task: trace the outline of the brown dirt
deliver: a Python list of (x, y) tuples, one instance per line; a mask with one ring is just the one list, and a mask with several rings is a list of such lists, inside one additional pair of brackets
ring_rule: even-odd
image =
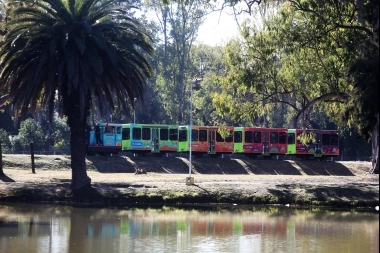
[[(0, 202), (8, 201), (51, 202), (95, 202), (113, 204), (130, 204), (134, 203), (145, 204), (208, 204), (212, 203), (225, 204), (279, 204), (348, 207), (352, 208), (361, 207), (373, 207), (379, 203), (379, 175), (366, 175), (372, 165), (368, 162), (356, 162), (255, 160), (231, 158), (211, 158), (205, 157), (192, 159), (193, 168), (191, 174), (195, 181), (193, 185), (186, 185), (185, 180), (189, 175), (189, 168), (188, 157), (164, 157), (158, 158), (151, 156), (142, 157), (120, 156), (99, 156), (87, 157), (87, 172), (92, 181), (92, 188), (78, 192), (70, 190), (71, 173), (69, 156), (46, 156), (36, 155), (34, 159), (36, 173), (32, 173), (31, 159), (30, 155), (3, 155), (3, 169), (5, 176), (0, 177)], [(135, 175), (137, 169), (144, 173)]]

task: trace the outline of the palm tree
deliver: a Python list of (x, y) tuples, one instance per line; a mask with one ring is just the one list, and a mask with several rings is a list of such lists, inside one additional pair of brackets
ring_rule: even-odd
[(72, 176), (71, 189), (79, 189), (91, 185), (91, 180), (86, 173), (85, 152), (85, 130), (87, 119), (96, 102), (103, 116), (108, 115), (116, 106), (128, 112), (130, 103), (134, 109), (134, 98), (142, 97), (147, 78), (151, 76), (152, 69), (148, 62), (147, 57), (153, 54), (152, 40), (140, 23), (128, 15), (128, 11), (133, 7), (127, 5), (126, 1), (114, 0), (22, 0), (9, 0), (9, 6), (13, 6), (12, 18), (8, 25), (6, 35), (0, 43), (0, 89), (5, 88), (9, 90), (10, 100), (21, 116), (40, 107), (48, 107), (51, 119), (54, 111), (54, 104), (59, 102), (59, 114), (67, 116), (67, 122), (70, 129), (71, 160)]

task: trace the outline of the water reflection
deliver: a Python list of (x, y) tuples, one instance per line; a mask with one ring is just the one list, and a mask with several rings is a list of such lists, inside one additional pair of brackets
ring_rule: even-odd
[(271, 252), (312, 252), (335, 253), (339, 252), (352, 253), (379, 252), (379, 212), (362, 212), (313, 209), (299, 209), (272, 207), (235, 208), (231, 209), (224, 208), (204, 209), (185, 209), (165, 208), (155, 209), (103, 208), (43, 205), (0, 205), (0, 252), (8, 253), (19, 252), (40, 253), (47, 252), (51, 253), (118, 252)]

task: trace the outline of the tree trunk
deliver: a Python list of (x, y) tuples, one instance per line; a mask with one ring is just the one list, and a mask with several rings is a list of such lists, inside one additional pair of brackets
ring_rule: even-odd
[(71, 185), (71, 189), (76, 190), (91, 185), (91, 180), (88, 176), (86, 170), (86, 164), (85, 160), (86, 156), (85, 134), (86, 124), (86, 113), (81, 113), (79, 103), (80, 105), (79, 92), (72, 91), (69, 97), (66, 113), (68, 119), (67, 122), (71, 132), (70, 134), (71, 156), (72, 180)]
[(377, 121), (375, 126), (373, 127), (372, 132), (372, 137), (371, 135), (372, 143), (372, 168), (370, 172), (370, 173), (379, 174), (379, 132), (379, 114), (377, 114), (376, 117)]

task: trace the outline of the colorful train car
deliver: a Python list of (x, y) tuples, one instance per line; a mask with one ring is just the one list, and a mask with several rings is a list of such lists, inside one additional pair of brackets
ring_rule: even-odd
[[(192, 126), (191, 139), (191, 150), (192, 154), (196, 157), (200, 157), (206, 154), (212, 157), (217, 157), (224, 154), (232, 154), (234, 145), (233, 140), (233, 136), (234, 128), (231, 126), (224, 127), (228, 132), (227, 136), (223, 138), (219, 131), (221, 127), (215, 126)], [(189, 124), (184, 126), (178, 126), (178, 152), (182, 153), (186, 153), (190, 151), (190, 128)]]
[[(339, 140), (340, 136), (338, 130), (333, 130), (270, 128), (242, 127), (196, 126), (192, 126), (191, 138), (192, 156), (199, 157), (206, 155), (213, 157), (217, 157), (224, 154), (241, 154), (246, 156), (251, 159), (262, 157), (269, 160), (273, 156), (285, 155), (288, 157), (295, 157), (299, 159), (307, 159), (312, 158), (320, 160), (333, 157), (340, 156)], [(181, 126), (160, 124), (129, 124), (107, 123), (99, 123), (95, 126), (99, 129), (97, 141), (95, 129), (88, 131), (87, 144), (87, 155), (107, 155), (118, 154), (121, 152), (130, 152), (135, 155), (142, 156), (151, 153), (157, 156), (161, 156), (167, 153), (188, 153), (190, 150), (190, 125), (185, 125)], [(221, 130), (225, 130), (226, 138), (222, 137)]]
[(161, 156), (166, 153), (177, 152), (178, 142), (178, 130), (177, 125), (151, 124), (122, 124), (122, 152), (131, 152), (135, 155), (144, 156), (149, 153), (152, 153), (157, 156)]
[[(306, 129), (288, 129), (288, 155), (303, 159), (315, 158), (319, 160), (331, 157), (335, 157), (339, 156), (340, 151), (339, 140), (340, 136), (338, 130), (328, 130)], [(302, 141), (302, 139), (306, 140), (306, 143)]]
[(105, 156), (113, 154), (117, 154), (121, 152), (122, 136), (121, 132), (122, 124), (114, 123), (96, 123), (98, 124), (94, 127), (99, 129), (98, 135), (99, 141), (97, 139), (95, 129), (90, 130), (88, 138), (89, 138), (87, 148), (87, 155), (92, 156), (97, 154)]
[(245, 154), (248, 158), (253, 159), (261, 156), (265, 159), (270, 159), (274, 155), (286, 155), (288, 147), (287, 134), (287, 129), (283, 128), (266, 128), (244, 127), (234, 127), (234, 153), (239, 154)]

